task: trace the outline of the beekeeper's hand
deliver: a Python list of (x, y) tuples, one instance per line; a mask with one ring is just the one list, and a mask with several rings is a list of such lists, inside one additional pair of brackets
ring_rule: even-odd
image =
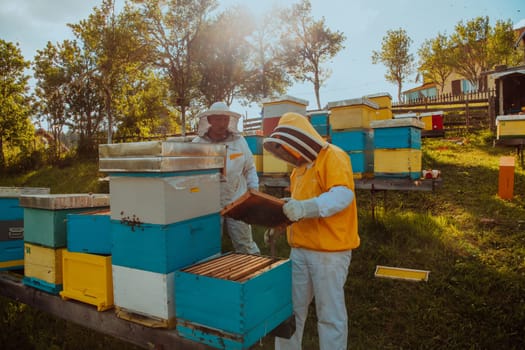
[(320, 216), (319, 212), (319, 208), (315, 197), (308, 200), (299, 200), (291, 199), (283, 205), (283, 212), (290, 221), (295, 222), (300, 220), (304, 218), (316, 218)]

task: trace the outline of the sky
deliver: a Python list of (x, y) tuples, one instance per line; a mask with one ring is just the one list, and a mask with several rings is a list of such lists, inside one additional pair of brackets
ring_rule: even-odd
[[(455, 25), (461, 21), (465, 22), (480, 16), (489, 16), (491, 26), (498, 20), (510, 20), (514, 25), (521, 23), (525, 26), (525, 0), (395, 0), (311, 0), (312, 8), (312, 16), (316, 19), (324, 18), (329, 30), (342, 32), (346, 36), (345, 47), (336, 57), (323, 65), (332, 71), (331, 76), (320, 89), (321, 107), (331, 102), (361, 97), (368, 94), (389, 93), (397, 101), (397, 86), (386, 81), (384, 77), (386, 69), (382, 64), (372, 64), (371, 59), (372, 52), (381, 50), (381, 42), (388, 30), (404, 29), (412, 40), (411, 51), (417, 59), (417, 51), (425, 40), (434, 38), (439, 33), (448, 35), (454, 32)], [(32, 60), (38, 50), (43, 49), (48, 41), (54, 43), (73, 38), (68, 23), (76, 23), (88, 17), (94, 7), (101, 4), (103, 0), (0, 0), (0, 39), (10, 42), (18, 43), (26, 60)], [(289, 6), (298, 1), (288, 0), (218, 0), (222, 8), (228, 8), (236, 4), (242, 4), (249, 7), (254, 14), (262, 14), (269, 11), (274, 5)], [(301, 84), (296, 83), (285, 94), (308, 101), (307, 110), (317, 109), (313, 86), (308, 83)], [(234, 101), (231, 108), (249, 118), (259, 117), (261, 105), (257, 104), (244, 108)], [(403, 91), (418, 86), (414, 75), (411, 80), (404, 83)], [(125, 0), (117, 0), (117, 7), (123, 4)]]

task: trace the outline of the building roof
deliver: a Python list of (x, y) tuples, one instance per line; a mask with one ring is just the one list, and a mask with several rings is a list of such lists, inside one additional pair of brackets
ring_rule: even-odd
[(425, 90), (431, 88), (436, 87), (436, 83), (432, 82), (428, 82), (430, 83), (424, 83), (423, 85), (407, 90), (403, 91), (403, 94), (419, 91)]

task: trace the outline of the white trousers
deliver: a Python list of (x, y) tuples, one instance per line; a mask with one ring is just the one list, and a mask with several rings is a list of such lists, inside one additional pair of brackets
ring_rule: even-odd
[(290, 255), (292, 266), (292, 294), (293, 308), (296, 321), (296, 331), (290, 339), (275, 337), (275, 350), (301, 350), (304, 328), (310, 304), (315, 297), (316, 312), (318, 320), (317, 326), (319, 338), (320, 350), (347, 350), (348, 320), (344, 292), (344, 286), (346, 281), (351, 260), (351, 250), (340, 252), (319, 252), (292, 247)]
[(226, 226), (226, 230), (232, 242), (234, 250), (238, 253), (253, 254), (260, 254), (260, 251), (256, 243), (253, 239), (251, 225), (244, 222), (235, 220), (231, 218), (223, 218), (224, 222), (222, 224)]

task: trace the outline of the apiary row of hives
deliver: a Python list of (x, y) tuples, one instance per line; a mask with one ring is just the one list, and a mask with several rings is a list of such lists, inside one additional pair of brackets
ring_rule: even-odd
[[(287, 175), (291, 173), (292, 167), (283, 161), (276, 158), (263, 149), (264, 138), (270, 135), (282, 115), (288, 112), (296, 112), (308, 117), (312, 125), (323, 138), (347, 152), (350, 157), (355, 178), (369, 177), (402, 178), (416, 179), (421, 177), (421, 133), (427, 128), (429, 123), (425, 118), (434, 118), (431, 114), (422, 118), (416, 114), (411, 118), (394, 118), (391, 109), (392, 103), (390, 95), (386, 93), (381, 93), (360, 98), (329, 102), (325, 110), (306, 112), (307, 102), (290, 96), (286, 96), (263, 103), (263, 131), (258, 133), (250, 132), (245, 135), (254, 156), (258, 173), (265, 176)], [(433, 126), (437, 123), (429, 122)]]

